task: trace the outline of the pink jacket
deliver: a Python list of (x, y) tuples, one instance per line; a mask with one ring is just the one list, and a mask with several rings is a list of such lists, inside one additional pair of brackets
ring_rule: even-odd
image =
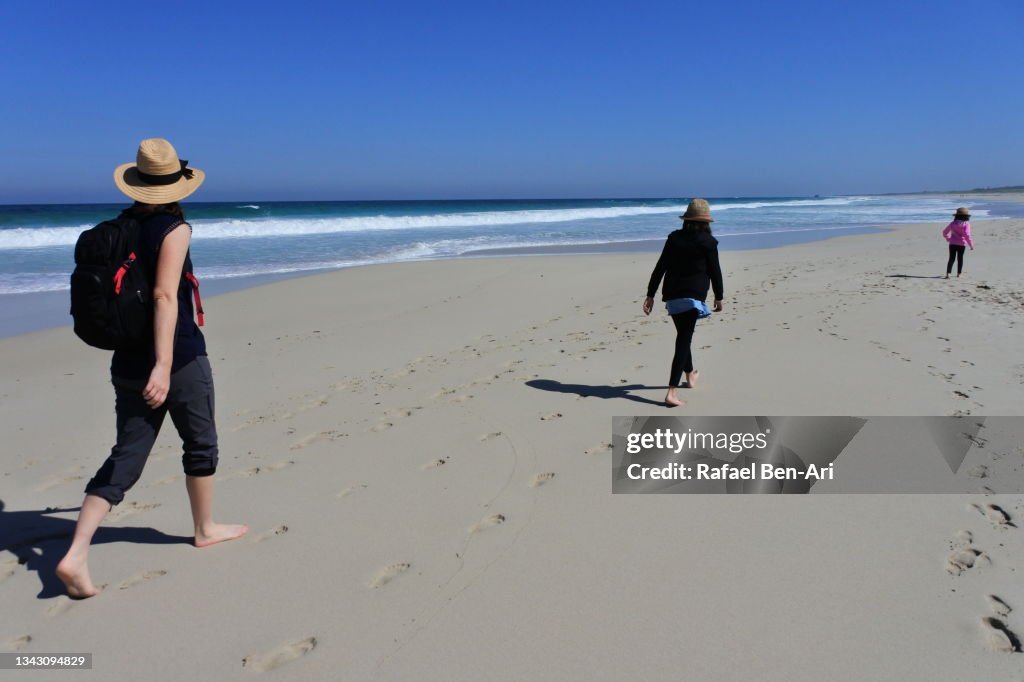
[(959, 246), (970, 246), (973, 250), (973, 242), (971, 236), (971, 229), (969, 221), (957, 220), (953, 220), (943, 231), (943, 236), (949, 244)]

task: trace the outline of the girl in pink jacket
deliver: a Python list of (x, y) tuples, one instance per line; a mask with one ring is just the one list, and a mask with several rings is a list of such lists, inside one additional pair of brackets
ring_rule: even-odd
[(957, 263), (957, 277), (959, 278), (962, 272), (965, 247), (974, 248), (971, 235), (970, 214), (967, 208), (959, 207), (954, 215), (954, 220), (944, 229), (942, 234), (949, 246), (949, 258), (947, 264), (946, 277), (948, 280), (955, 259)]

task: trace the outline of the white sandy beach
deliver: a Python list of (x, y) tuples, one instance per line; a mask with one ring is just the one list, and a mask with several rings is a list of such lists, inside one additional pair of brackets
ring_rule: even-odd
[[(971, 506), (985, 496), (918, 495), (698, 496), (610, 494), (611, 416), (660, 413), (672, 353), (673, 327), (659, 302), (649, 319), (639, 309), (656, 255), (490, 257), (380, 265), (286, 281), (208, 299), (206, 335), (216, 379), (221, 453), (217, 499), (219, 520), (250, 524), (243, 540), (198, 550), (185, 543), (191, 527), (175, 432), (168, 420), (141, 481), (109, 518), (90, 554), (92, 576), (106, 590), (82, 603), (58, 595), (52, 569), (66, 548), (76, 512), (43, 512), (78, 507), (84, 485), (108, 453), (115, 430), (107, 354), (83, 345), (67, 327), (0, 340), (4, 368), (0, 402), (3, 436), (0, 528), (13, 531), (0, 542), (0, 652), (92, 652), (92, 672), (34, 674), (33, 679), (232, 680), (272, 670), (274, 679), (417, 680), (1018, 680), (1024, 677), (1024, 655), (996, 652), (1003, 642), (981, 619), (998, 616), (1017, 637), (1024, 633), (1024, 498), (988, 495), (1011, 515), (1011, 524), (994, 523)], [(698, 326), (692, 347), (702, 382), (679, 413), (747, 415), (1024, 415), (1024, 283), (1024, 220), (975, 222), (976, 251), (967, 253), (964, 279), (943, 280), (946, 252), (939, 224), (902, 226), (886, 232), (766, 250), (722, 252), (727, 308)], [(947, 559), (960, 548), (978, 552), (973, 566), (949, 572)], [(990, 594), (1014, 609), (1000, 616)], [(1024, 462), (1024, 449), (1001, 454)]]

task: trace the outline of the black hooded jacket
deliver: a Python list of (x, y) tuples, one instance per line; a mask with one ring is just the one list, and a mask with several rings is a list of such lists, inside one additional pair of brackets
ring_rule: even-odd
[(647, 297), (654, 297), (663, 277), (662, 300), (670, 300), (680, 298), (691, 298), (702, 301), (706, 299), (709, 287), (713, 287), (716, 301), (723, 298), (723, 279), (717, 251), (718, 241), (708, 232), (688, 232), (681, 229), (670, 233), (652, 274), (647, 291)]

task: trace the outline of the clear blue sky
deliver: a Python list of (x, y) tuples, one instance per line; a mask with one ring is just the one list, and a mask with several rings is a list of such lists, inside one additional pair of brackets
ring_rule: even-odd
[(133, 159), (140, 138), (164, 136), (209, 177), (196, 200), (789, 195), (899, 191), (1024, 183), (1024, 4), (1020, 0), (844, 2), (504, 2), (51, 2), (8, 0), (0, 5), (0, 156), (0, 203), (121, 200), (110, 179), (113, 166)]

